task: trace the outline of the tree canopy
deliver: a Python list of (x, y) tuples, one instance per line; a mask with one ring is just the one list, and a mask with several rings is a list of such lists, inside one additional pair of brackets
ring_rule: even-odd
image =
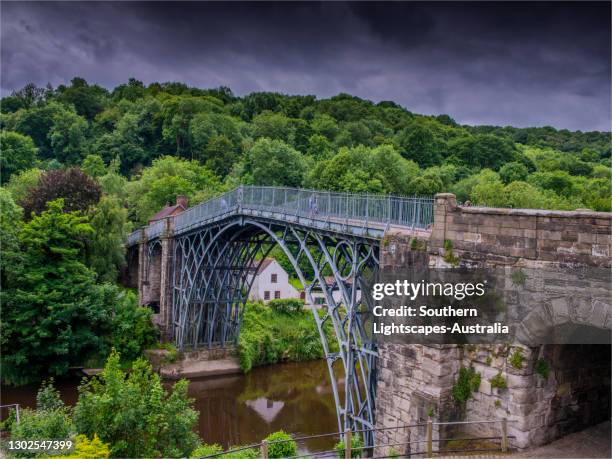
[[(192, 203), (241, 183), (314, 187), (337, 190), (423, 194), (462, 188), (462, 197), (476, 203), (483, 194), (464, 194), (466, 180), (487, 169), (498, 173), (504, 187), (516, 182), (527, 183), (550, 198), (539, 203), (549, 206), (577, 204), (600, 210), (611, 210), (606, 180), (610, 174), (610, 133), (559, 130), (551, 127), (526, 128), (460, 125), (448, 115), (428, 116), (416, 114), (390, 101), (376, 103), (343, 93), (328, 99), (260, 91), (238, 98), (227, 88), (200, 89), (176, 82), (144, 84), (134, 79), (108, 90), (76, 76), (69, 84), (44, 88), (29, 85), (2, 99), (1, 130), (3, 146), (2, 180), (23, 195), (26, 179), (34, 179), (33, 167), (44, 171), (79, 166), (98, 182), (105, 193), (114, 194), (128, 210), (128, 218), (139, 225), (178, 194), (187, 194)], [(19, 203), (24, 197), (13, 195)], [(556, 171), (568, 173), (563, 178)]]

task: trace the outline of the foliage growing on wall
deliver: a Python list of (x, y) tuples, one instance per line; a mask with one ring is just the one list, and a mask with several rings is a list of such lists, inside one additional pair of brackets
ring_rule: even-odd
[(470, 367), (469, 368), (461, 367), (459, 372), (459, 376), (456, 382), (453, 386), (451, 392), (454, 400), (461, 405), (465, 404), (473, 392), (478, 391), (479, 387), (480, 387), (481, 377), (480, 373), (476, 372), (474, 368)]

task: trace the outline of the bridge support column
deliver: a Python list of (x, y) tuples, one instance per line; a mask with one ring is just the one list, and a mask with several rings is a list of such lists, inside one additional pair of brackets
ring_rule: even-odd
[(444, 247), (444, 243), (446, 239), (453, 239), (454, 234), (450, 234), (447, 230), (449, 215), (457, 210), (456, 196), (451, 193), (439, 193), (435, 195), (434, 210), (434, 222), (430, 240), (430, 247), (438, 249)]
[(141, 234), (138, 245), (138, 274), (137, 278), (138, 288), (138, 301), (141, 306), (145, 304), (145, 287), (147, 264), (147, 245), (146, 236), (144, 230), (141, 230)]
[[(377, 393), (376, 408), (376, 427), (390, 429), (377, 432), (374, 445), (378, 445), (376, 453), (382, 455), (388, 454), (391, 448), (383, 445), (396, 444), (404, 444), (392, 447), (401, 454), (413, 454), (424, 451), (427, 434), (427, 421), (432, 420), (437, 422), (457, 419), (456, 407), (452, 399), (451, 392), (460, 363), (458, 347), (453, 345), (435, 345), (429, 346), (413, 344), (385, 344), (379, 345)], [(438, 438), (447, 438), (445, 427), (435, 425), (432, 437), (436, 451)], [(415, 427), (397, 428), (403, 426), (413, 426), (419, 424)]]
[[(457, 346), (448, 345), (395, 344), (382, 341), (378, 345), (376, 416), (376, 428), (392, 429), (377, 431), (375, 441), (377, 446), (376, 455), (387, 455), (392, 448), (402, 454), (412, 454), (423, 451), (426, 443), (415, 443), (425, 440), (427, 435), (426, 422), (432, 418), (437, 421), (452, 418), (456, 409), (452, 401), (451, 390), (460, 365), (460, 354)], [(387, 276), (391, 279), (395, 279), (398, 273), (412, 266), (426, 266), (430, 263), (427, 248), (427, 241), (409, 236), (395, 235), (385, 235), (380, 254), (380, 281), (384, 283)], [(445, 197), (436, 201), (436, 222), (443, 222), (446, 214), (447, 201)], [(434, 449), (437, 449), (437, 439), (446, 437), (440, 426), (434, 426), (433, 435)], [(400, 426), (423, 424), (419, 427), (394, 429)], [(391, 448), (382, 445), (405, 443)], [(442, 230), (439, 236), (443, 241), (444, 235)], [(410, 445), (406, 442), (416, 442)]]
[(172, 291), (173, 287), (172, 280), (172, 255), (173, 249), (172, 220), (167, 218), (166, 222), (167, 226), (161, 239), (161, 266), (159, 303), (160, 307), (159, 318), (159, 324), (162, 341), (172, 340), (171, 311), (172, 313)]

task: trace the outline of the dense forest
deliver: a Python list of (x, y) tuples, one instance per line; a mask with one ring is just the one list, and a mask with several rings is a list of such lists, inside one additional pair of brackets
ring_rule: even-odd
[[(61, 178), (44, 178), (53, 170), (79, 166), (99, 185), (101, 195), (116, 198), (134, 224), (140, 224), (178, 194), (186, 194), (192, 204), (239, 184), (281, 185), (333, 190), (425, 195), (446, 191), (457, 193), (458, 200), (495, 206), (611, 210), (610, 133), (557, 130), (551, 127), (527, 128), (458, 125), (449, 115), (422, 116), (385, 100), (377, 104), (345, 94), (321, 100), (313, 96), (291, 96), (263, 91), (236, 98), (228, 88), (198, 89), (179, 83), (154, 83), (148, 86), (134, 79), (110, 91), (75, 77), (69, 86), (39, 88), (31, 84), (1, 100), (2, 181), (29, 220), (31, 211), (41, 211), (48, 196), (39, 195), (44, 182)], [(67, 200), (55, 183), (46, 185)]]

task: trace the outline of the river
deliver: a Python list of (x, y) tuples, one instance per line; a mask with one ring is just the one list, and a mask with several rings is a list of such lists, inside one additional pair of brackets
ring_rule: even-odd
[[(257, 443), (271, 433), (281, 429), (296, 436), (305, 436), (338, 431), (336, 414), (328, 371), (324, 360), (308, 362), (278, 364), (255, 368), (249, 374), (199, 379), (190, 381), (190, 396), (195, 399), (195, 407), (200, 413), (198, 431), (204, 443), (219, 443), (224, 447)], [(23, 386), (18, 388), (2, 387), (2, 404), (19, 403), (23, 406), (35, 407), (37, 386)], [(79, 379), (58, 380), (56, 385), (66, 403), (72, 405), (76, 402)], [(306, 440), (299, 445), (300, 452), (311, 452), (331, 449), (338, 439), (326, 437)]]

